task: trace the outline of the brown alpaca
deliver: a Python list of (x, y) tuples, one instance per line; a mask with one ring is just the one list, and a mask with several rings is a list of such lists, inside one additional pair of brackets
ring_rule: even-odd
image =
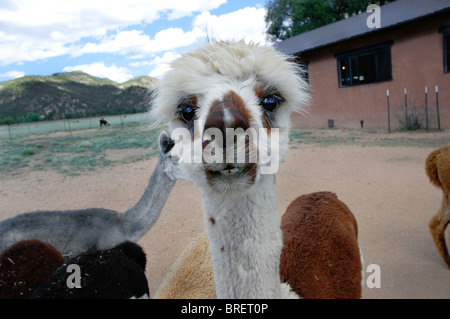
[(445, 239), (445, 231), (450, 221), (450, 144), (436, 150), (429, 154), (425, 164), (425, 170), (431, 182), (436, 186), (442, 189), (443, 195), (441, 206), (436, 215), (432, 217), (429, 223), (429, 228), (438, 251), (446, 263), (448, 268), (450, 268), (450, 258)]
[(37, 287), (49, 278), (58, 268), (64, 264), (64, 257), (52, 245), (36, 240), (24, 240), (14, 244), (2, 251), (0, 255), (0, 299), (25, 299), (29, 297)]
[[(284, 244), (280, 262), (280, 275), (282, 282), (288, 282), (293, 290), (304, 299), (332, 299), (361, 298), (362, 266), (357, 238), (357, 222), (350, 210), (333, 192), (318, 192), (298, 197), (290, 204), (282, 218), (281, 228), (283, 233), (283, 240)], [(297, 272), (293, 272), (292, 268), (301, 269)]]

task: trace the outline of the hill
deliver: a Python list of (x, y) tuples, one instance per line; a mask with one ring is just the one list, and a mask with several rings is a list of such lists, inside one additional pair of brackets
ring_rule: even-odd
[(57, 73), (50, 76), (27, 76), (0, 83), (0, 121), (7, 119), (10, 121), (19, 122), (34, 120), (50, 120), (120, 114), (128, 114), (147, 111), (150, 95), (156, 80), (146, 76), (139, 77), (120, 84), (105, 78), (100, 78), (78, 71), (65, 73)]

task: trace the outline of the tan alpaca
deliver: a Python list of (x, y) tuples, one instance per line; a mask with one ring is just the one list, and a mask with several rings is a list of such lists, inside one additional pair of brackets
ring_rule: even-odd
[(215, 299), (216, 296), (211, 256), (209, 249), (209, 240), (205, 231), (191, 241), (186, 247), (171, 267), (159, 287), (155, 295), (154, 299)]
[(450, 268), (450, 258), (445, 240), (445, 232), (446, 228), (450, 222), (450, 144), (436, 150), (429, 154), (425, 164), (426, 173), (434, 185), (442, 189), (443, 193), (442, 204), (435, 216), (433, 216), (429, 223), (429, 228), (438, 251), (446, 263), (448, 268)]

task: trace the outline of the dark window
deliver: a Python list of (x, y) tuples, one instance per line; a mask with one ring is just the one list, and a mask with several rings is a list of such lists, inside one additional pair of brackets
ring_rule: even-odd
[(309, 83), (309, 61), (301, 61), (303, 62), (299, 62), (299, 63), (302, 68), (303, 73), (302, 74), (303, 79), (308, 83)]
[(392, 80), (391, 47), (391, 42), (369, 47), (341, 54), (336, 55), (338, 68), (339, 84), (340, 87), (345, 87), (364, 84), (380, 82)]
[(446, 73), (450, 73), (450, 26), (445, 26), (447, 27), (441, 27), (439, 31), (444, 34), (443, 35), (443, 44), (444, 62), (444, 72)]

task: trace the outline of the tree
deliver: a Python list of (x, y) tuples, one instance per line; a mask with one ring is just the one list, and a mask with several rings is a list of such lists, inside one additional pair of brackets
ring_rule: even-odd
[(10, 117), (5, 117), (7, 118), (2, 118), (4, 119), (0, 120), (0, 125), (7, 125), (14, 124), (15, 122), (14, 118)]
[(17, 118), (16, 121), (17, 123), (32, 122), (36, 122), (40, 120), (40, 115), (34, 112), (29, 112), (25, 115), (23, 115)]
[(395, 0), (385, 0), (381, 1), (367, 0), (271, 0), (267, 2), (265, 20), (267, 29), (266, 32), (270, 41), (280, 41), (299, 34), (362, 12), (366, 11), (368, 4), (376, 4), (381, 5)]

